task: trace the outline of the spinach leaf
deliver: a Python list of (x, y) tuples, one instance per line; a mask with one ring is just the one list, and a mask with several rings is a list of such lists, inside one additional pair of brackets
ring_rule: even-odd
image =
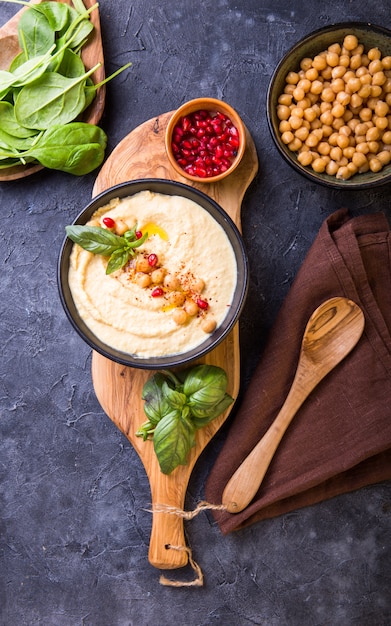
[(53, 46), (55, 39), (55, 33), (44, 14), (33, 8), (22, 13), (18, 23), (18, 38), (19, 44), (27, 59), (44, 54)]
[(83, 175), (96, 169), (103, 161), (107, 138), (103, 130), (96, 126), (80, 122), (73, 122), (64, 126), (54, 127), (42, 135), (38, 143), (21, 156), (26, 157), (33, 157), (45, 167), (59, 170), (76, 175)]
[(86, 78), (94, 72), (101, 64), (98, 64), (81, 76), (74, 78), (68, 78), (57, 73), (51, 73), (45, 74), (31, 85), (27, 85), (20, 90), (15, 102), (15, 116), (18, 122), (29, 128), (45, 130), (54, 125), (65, 124), (72, 121), (83, 111), (85, 104), (84, 86)]
[(172, 410), (172, 412), (166, 415), (165, 418), (159, 421), (154, 432), (153, 439), (154, 450), (158, 459), (159, 464), (161, 471), (165, 474), (169, 474), (179, 465), (186, 465), (188, 455), (190, 451), (191, 447), (195, 445), (195, 439), (194, 437), (195, 429), (190, 419), (183, 418), (179, 410)]

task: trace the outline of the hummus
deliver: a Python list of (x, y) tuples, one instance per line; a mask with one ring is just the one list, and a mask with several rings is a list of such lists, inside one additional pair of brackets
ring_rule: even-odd
[(224, 320), (231, 304), (237, 281), (237, 267), (233, 249), (224, 230), (205, 209), (187, 198), (143, 191), (125, 198), (113, 200), (110, 204), (99, 209), (92, 217), (88, 225), (100, 226), (109, 223), (115, 233), (120, 235), (137, 225), (137, 235), (148, 233), (148, 237), (141, 246), (134, 250), (135, 254), (124, 267), (106, 275), (107, 257), (89, 252), (74, 244), (70, 257), (69, 286), (79, 314), (91, 331), (105, 344), (123, 352), (144, 358), (165, 356), (183, 353), (202, 343)]

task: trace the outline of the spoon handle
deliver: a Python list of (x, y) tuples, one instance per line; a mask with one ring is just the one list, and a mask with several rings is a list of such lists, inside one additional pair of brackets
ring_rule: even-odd
[(237, 513), (243, 510), (252, 500), (259, 488), (280, 442), (298, 409), (319, 381), (315, 375), (309, 384), (308, 378), (304, 386), (302, 373), (305, 369), (301, 360), (289, 393), (279, 413), (267, 431), (236, 471), (228, 482), (223, 492), (222, 503), (230, 513)]

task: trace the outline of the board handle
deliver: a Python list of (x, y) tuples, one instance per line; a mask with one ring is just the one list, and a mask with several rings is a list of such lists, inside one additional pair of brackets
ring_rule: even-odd
[(153, 489), (152, 496), (152, 525), (148, 558), (151, 565), (160, 569), (174, 569), (186, 566), (188, 562), (188, 555), (184, 533), (184, 521), (181, 513), (183, 509), (184, 499), (184, 494), (183, 489), (178, 489), (174, 482), (170, 480), (170, 476), (161, 474)]

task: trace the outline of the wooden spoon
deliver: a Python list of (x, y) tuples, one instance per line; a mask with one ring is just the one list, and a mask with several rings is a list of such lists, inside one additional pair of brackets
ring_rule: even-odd
[[(99, 62), (103, 64), (91, 75), (95, 85), (105, 79), (104, 62), (99, 13), (96, 7), (89, 16), (94, 28), (87, 44), (82, 48), (81, 57), (87, 71)], [(13, 59), (20, 51), (17, 33), (20, 16), (29, 7), (24, 7), (18, 12), (5, 24), (0, 29), (0, 69), (8, 70), (10, 64)], [(98, 90), (92, 103), (81, 116), (81, 121), (96, 125), (102, 117), (105, 103), (105, 85), (101, 85)], [(42, 165), (34, 163), (25, 165), (17, 165), (0, 170), (0, 182), (23, 178), (43, 169)], [(95, 5), (95, 0), (83, 0), (84, 6), (88, 9)], [(72, 5), (72, 0), (55, 0), (65, 4)], [(40, 4), (41, 0), (30, 0), (30, 4)]]
[(243, 510), (251, 501), (257, 492), (280, 442), (285, 432), (299, 408), (314, 388), (355, 346), (362, 334), (365, 322), (364, 315), (360, 308), (352, 301), (341, 297), (336, 297), (325, 302), (314, 311), (309, 320), (304, 333), (297, 370), (289, 393), (279, 413), (265, 434), (239, 467), (228, 482), (223, 493), (222, 502), (230, 513), (237, 513)]

